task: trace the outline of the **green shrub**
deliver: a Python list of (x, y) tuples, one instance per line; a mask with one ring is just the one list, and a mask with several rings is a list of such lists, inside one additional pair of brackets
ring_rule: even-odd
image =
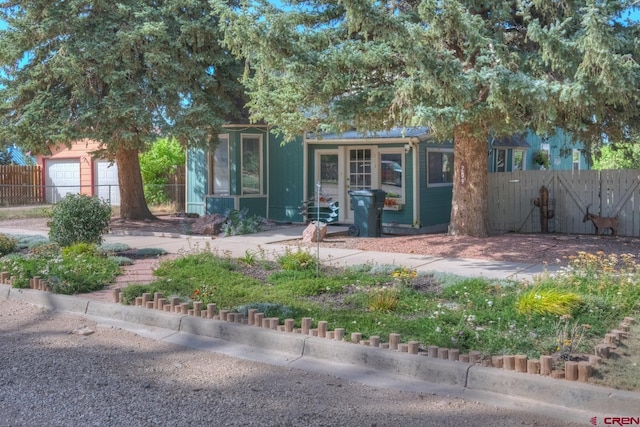
[(120, 267), (116, 261), (107, 258), (86, 253), (81, 253), (77, 254), (72, 251), (70, 254), (62, 257), (62, 262), (57, 263), (53, 262), (48, 264), (49, 270), (49, 278), (54, 293), (69, 294), (84, 293), (102, 289), (105, 286), (112, 283), (116, 276), (120, 274)]
[(161, 248), (141, 248), (136, 251), (136, 255), (142, 257), (155, 257), (167, 254), (167, 251)]
[(48, 242), (48, 238), (44, 236), (38, 235), (9, 234), (10, 237), (16, 239), (17, 243), (17, 250), (26, 249), (37, 243)]
[(14, 238), (1, 233), (0, 234), (0, 256), (3, 256), (13, 252), (17, 249), (17, 239)]
[(522, 294), (517, 303), (516, 308), (518, 313), (529, 315), (533, 314), (546, 315), (553, 315), (560, 316), (572, 314), (581, 304), (582, 300), (580, 296), (574, 293), (558, 289), (548, 289), (534, 288)]
[(40, 258), (28, 258), (21, 254), (10, 254), (1, 258), (0, 259), (0, 271), (8, 272), (12, 280), (12, 287), (17, 288), (29, 288), (29, 281), (32, 277), (39, 276), (41, 271), (43, 271), (46, 267), (46, 261)]
[(134, 264), (133, 260), (127, 257), (121, 256), (108, 256), (108, 259), (116, 262), (120, 266), (132, 265)]
[(50, 230), (49, 235), (50, 240), (58, 243), (62, 246), (69, 246), (75, 243), (85, 243), (100, 244), (102, 240), (102, 235), (107, 232), (111, 215), (111, 208), (107, 202), (96, 197), (79, 194), (68, 194), (52, 209), (52, 217), (49, 223)]
[(154, 141), (149, 150), (140, 155), (140, 166), (144, 189), (145, 198), (148, 204), (153, 206), (165, 204), (170, 202), (170, 198), (166, 194), (166, 185), (168, 184), (170, 175), (175, 174), (177, 167), (185, 165), (186, 159), (185, 150), (177, 140), (164, 138)]
[(29, 255), (13, 254), (0, 258), (0, 271), (7, 271), (12, 279), (12, 285), (16, 288), (25, 288), (29, 286), (29, 280), (36, 276), (49, 281), (53, 292), (67, 294), (83, 293), (101, 289), (106, 285), (112, 283), (116, 276), (120, 274), (120, 267), (118, 262), (97, 254), (97, 250), (94, 245), (86, 244), (78, 244), (67, 247), (61, 251), (56, 242), (34, 248)]
[(115, 254), (125, 252), (131, 249), (129, 245), (124, 243), (114, 242), (112, 243), (102, 243), (98, 248), (98, 252), (105, 254)]
[(83, 255), (98, 256), (98, 250), (94, 244), (84, 243), (74, 243), (74, 244), (63, 248), (61, 252), (63, 257), (64, 258), (68, 258), (75, 257)]
[(293, 252), (287, 249), (285, 253), (278, 258), (278, 264), (285, 270), (293, 270), (297, 271), (312, 270), (316, 270), (317, 260), (311, 254), (298, 248), (297, 252)]
[(248, 210), (244, 208), (242, 211), (234, 210), (230, 211), (227, 216), (227, 219), (220, 229), (225, 237), (236, 235), (252, 234), (260, 231), (260, 228), (263, 223), (263, 219), (257, 215), (247, 216)]
[(49, 239), (45, 237), (41, 237), (43, 238), (36, 238), (30, 239), (23, 241), (24, 243), (24, 248), (31, 250), (40, 246), (49, 244), (51, 243)]
[(373, 312), (393, 312), (398, 307), (399, 301), (399, 290), (395, 288), (380, 288), (376, 289), (372, 289), (369, 295), (368, 309)]
[(60, 254), (60, 246), (58, 243), (46, 241), (41, 241), (40, 244), (34, 246), (29, 248), (29, 253), (35, 257), (42, 258), (51, 258), (55, 257)]

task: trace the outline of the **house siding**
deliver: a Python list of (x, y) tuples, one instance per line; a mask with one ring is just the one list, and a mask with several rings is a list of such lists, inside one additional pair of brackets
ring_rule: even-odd
[[(95, 165), (97, 161), (93, 157), (93, 152), (101, 148), (101, 144), (97, 142), (89, 140), (83, 140), (72, 143), (68, 148), (66, 145), (50, 146), (51, 155), (37, 155), (36, 160), (37, 164), (41, 165), (44, 171), (43, 182), (50, 181), (47, 166), (53, 164), (50, 162), (63, 161), (76, 162), (79, 166), (79, 173), (78, 182), (73, 184), (78, 186), (78, 193), (92, 196), (98, 194), (98, 190), (95, 186), (96, 182), (95, 177)], [(48, 190), (56, 193), (56, 188), (52, 188)]]
[[(533, 161), (535, 153), (541, 149), (543, 144), (549, 144), (550, 160), (549, 170), (573, 170), (572, 149), (583, 150), (583, 143), (571, 141), (571, 136), (559, 129), (554, 136), (546, 137), (541, 137), (529, 131), (525, 138), (527, 143), (530, 145), (525, 154), (524, 165), (524, 170), (537, 170), (541, 167)], [(514, 147), (503, 146), (505, 147), (491, 147), (497, 149), (503, 149), (507, 152), (505, 172), (513, 172), (513, 167)], [(495, 167), (495, 150), (491, 148), (489, 156), (489, 172), (496, 172)], [(590, 167), (586, 157), (581, 152), (579, 170), (588, 170)]]
[(441, 231), (446, 231), (450, 220), (452, 200), (452, 185), (436, 186), (428, 186), (427, 177), (428, 170), (427, 163), (427, 155), (430, 149), (436, 149), (440, 150), (453, 148), (450, 143), (433, 143), (429, 144), (421, 144), (420, 149), (420, 175), (418, 179), (420, 191), (420, 226), (426, 230)]
[(204, 150), (191, 148), (187, 150), (186, 187), (186, 195), (187, 201), (186, 208), (186, 212), (201, 215), (205, 215), (205, 196), (207, 195), (209, 186), (208, 179), (208, 155)]
[(269, 198), (268, 213), (268, 218), (278, 221), (291, 222), (302, 222), (303, 218), (299, 209), (302, 204), (303, 196), (303, 170), (304, 150), (301, 137), (282, 145), (282, 138), (270, 133), (268, 146), (269, 150), (268, 193)]
[[(583, 147), (582, 143), (575, 143), (567, 133), (559, 130), (556, 134), (548, 138), (541, 138), (540, 136), (530, 133), (527, 136), (527, 142), (531, 145), (531, 149), (527, 153), (527, 169), (534, 170), (540, 168), (533, 161), (533, 157), (536, 151), (540, 150), (543, 144), (549, 144), (550, 150), (550, 170), (573, 170), (572, 149), (578, 149), (582, 151)], [(589, 165), (585, 157), (581, 152), (580, 159), (580, 170), (586, 170), (590, 169)]]

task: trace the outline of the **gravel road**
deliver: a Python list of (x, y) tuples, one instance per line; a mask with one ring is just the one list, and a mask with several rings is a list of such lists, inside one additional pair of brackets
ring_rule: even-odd
[(579, 426), (540, 415), (497, 408), (456, 398), (370, 387), (323, 374), (312, 373), (233, 358), (219, 354), (194, 350), (141, 337), (125, 330), (99, 325), (87, 318), (17, 303), (11, 300), (0, 300), (0, 426), (172, 426), (176, 425), (211, 426), (477, 426)]

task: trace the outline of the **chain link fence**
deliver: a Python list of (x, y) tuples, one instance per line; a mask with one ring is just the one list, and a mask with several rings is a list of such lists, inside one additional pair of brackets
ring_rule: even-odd
[[(120, 190), (119, 185), (69, 186), (18, 185), (0, 184), (0, 207), (13, 207), (52, 204), (56, 204), (68, 194), (81, 194), (94, 195), (109, 202), (110, 206), (120, 206)], [(146, 185), (145, 190), (151, 190), (155, 195), (162, 194), (161, 203), (174, 205), (176, 212), (183, 212), (185, 208), (186, 189), (184, 184), (167, 184), (165, 185)]]

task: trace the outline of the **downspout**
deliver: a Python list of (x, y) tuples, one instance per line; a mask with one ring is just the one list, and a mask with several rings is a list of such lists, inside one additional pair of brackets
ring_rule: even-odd
[[(189, 187), (188, 188), (189, 180), (188, 175), (189, 175), (188, 171), (189, 167), (189, 151), (187, 148), (185, 151), (185, 191), (184, 206), (185, 214), (189, 212), (189, 205), (188, 201)], [(209, 173), (208, 166), (207, 168), (207, 174)]]
[(44, 197), (44, 203), (47, 203), (47, 184), (46, 186), (48, 176), (46, 166), (46, 160), (44, 156), (43, 156), (41, 160), (42, 168), (42, 180), (41, 178), (42, 193)]
[(270, 156), (270, 143), (269, 139), (270, 131), (268, 126), (266, 132), (265, 138), (266, 142), (266, 151), (267, 149), (266, 156), (266, 218), (270, 218), (270, 160), (269, 162)]
[(416, 228), (420, 228), (421, 224), (420, 217), (420, 198), (419, 183), (420, 179), (419, 166), (419, 140), (416, 138), (412, 138), (410, 142), (412, 149), (413, 154), (412, 158), (413, 166), (413, 198), (414, 202), (413, 207), (413, 220), (412, 227)]
[(308, 199), (308, 145), (306, 136), (306, 132), (303, 136), (303, 198), (301, 203), (305, 203)]

